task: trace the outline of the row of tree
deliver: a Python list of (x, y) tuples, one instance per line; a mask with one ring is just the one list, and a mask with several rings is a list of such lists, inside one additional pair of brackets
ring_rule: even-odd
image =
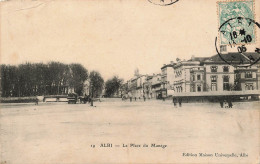
[(107, 80), (105, 84), (105, 96), (108, 97), (117, 97), (121, 96), (122, 93), (121, 93), (123, 89), (122, 86), (123, 88), (123, 79), (121, 79), (117, 76), (115, 76), (112, 78)]
[(89, 74), (87, 69), (80, 64), (65, 64), (58, 62), (50, 62), (46, 64), (40, 63), (29, 63), (21, 64), (17, 66), (9, 65), (1, 65), (1, 85), (2, 97), (21, 97), (25, 96), (48, 95), (64, 95), (71, 91), (75, 92), (80, 95), (84, 94), (83, 93), (85, 80), (89, 80), (91, 85), (90, 88), (92, 95), (97, 96), (101, 94), (103, 88), (104, 82), (103, 78), (101, 76), (99, 72), (93, 71)]

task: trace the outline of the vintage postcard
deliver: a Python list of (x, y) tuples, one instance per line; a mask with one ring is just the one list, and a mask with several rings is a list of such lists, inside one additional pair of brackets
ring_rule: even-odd
[(57, 0), (0, 0), (0, 148), (0, 164), (114, 164), (157, 163), (164, 164), (216, 163), (235, 164), (241, 163), (260, 164), (260, 20), (260, 0)]

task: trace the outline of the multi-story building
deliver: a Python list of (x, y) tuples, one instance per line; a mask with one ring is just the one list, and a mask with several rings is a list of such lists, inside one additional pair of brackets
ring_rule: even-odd
[(237, 68), (235, 71), (235, 78), (236, 90), (254, 90), (258, 88), (258, 81), (257, 77), (258, 69), (256, 66), (252, 66), (248, 68)]
[(173, 90), (174, 76), (174, 71), (173, 67), (175, 64), (172, 60), (170, 64), (164, 64), (162, 68), (161, 66), (161, 91), (162, 97), (167, 97), (169, 91), (170, 93), (170, 90)]
[(257, 74), (257, 88), (260, 89), (260, 64), (256, 64), (257, 72), (256, 76)]
[[(205, 72), (205, 68), (202, 66), (194, 66), (189, 69), (190, 73), (190, 82), (187, 81), (186, 86), (190, 85), (189, 88), (190, 88), (190, 92), (202, 92), (206, 90), (205, 87), (205, 78), (206, 80)], [(187, 92), (189, 92), (188, 89)]]
[(137, 78), (135, 77), (136, 78), (132, 78), (130, 81), (130, 92), (133, 97), (136, 97), (137, 93), (137, 88), (136, 90), (137, 86)]
[[(241, 58), (250, 56), (256, 59), (258, 58), (259, 54), (255, 53), (245, 53), (242, 55), (238, 53), (226, 53), (224, 58), (228, 61), (224, 61), (217, 55), (210, 57), (193, 57), (189, 60), (185, 61), (178, 60), (177, 63), (170, 62), (172, 63), (161, 67), (161, 74), (153, 74), (153, 76), (145, 76), (139, 75), (129, 81), (128, 85), (130, 89), (133, 96), (137, 98), (145, 96), (148, 98), (161, 98), (169, 96), (173, 93), (170, 92), (174, 91), (173, 95), (175, 94), (193, 92), (211, 92), (215, 94), (224, 91), (237, 91), (258, 90), (260, 85), (260, 64), (256, 64), (246, 67), (235, 67), (229, 64), (231, 60), (238, 63)], [(244, 65), (245, 64), (250, 64), (250, 61), (245, 61)], [(234, 61), (234, 55), (236, 56)]]
[(146, 75), (146, 80), (143, 85), (144, 87), (144, 93), (145, 97), (149, 99), (150, 98), (152, 98), (152, 82), (153, 76), (148, 75), (147, 77)]
[(152, 86), (152, 91), (151, 98), (160, 98), (162, 97), (161, 88), (161, 74), (154, 74), (152, 78), (152, 83), (151, 88)]
[[(219, 55), (214, 55), (204, 62), (204, 66), (206, 71), (206, 91), (229, 91), (233, 88), (234, 84), (235, 77), (234, 70), (235, 70), (233, 66), (228, 64), (219, 57)], [(231, 55), (229, 54), (224, 54), (227, 55)]]
[(137, 84), (135, 97), (140, 98), (142, 98), (144, 95), (144, 85), (146, 81), (146, 75), (139, 75), (141, 76), (137, 77)]
[[(193, 57), (187, 61), (179, 61), (174, 67), (174, 88), (175, 92), (196, 92), (219, 91), (242, 90), (251, 90), (258, 89), (260, 83), (259, 72), (259, 64), (253, 65), (249, 67), (239, 67), (235, 68), (231, 65), (228, 64), (219, 57), (219, 55), (215, 55), (209, 58), (198, 58)], [(226, 60), (233, 59), (232, 56), (237, 55), (241, 55), (237, 53), (228, 53), (224, 55)], [(250, 55), (256, 57), (256, 53), (245, 54)]]
[(157, 98), (161, 96), (161, 74), (154, 74), (149, 76), (145, 75), (139, 75), (139, 76), (127, 81), (127, 82), (125, 85), (128, 90), (123, 92), (127, 93), (126, 94), (130, 95), (134, 98), (143, 98), (144, 95), (147, 98)]
[(201, 61), (193, 59), (186, 61), (179, 61), (174, 67), (174, 78), (175, 76), (174, 84), (174, 88), (175, 92), (201, 92), (205, 91), (205, 69), (202, 65), (201, 67)]

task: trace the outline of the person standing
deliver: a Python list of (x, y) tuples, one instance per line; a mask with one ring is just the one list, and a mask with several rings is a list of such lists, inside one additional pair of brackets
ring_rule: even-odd
[(36, 95), (35, 104), (36, 105), (38, 105), (39, 100), (37, 96)]
[(180, 98), (178, 99), (179, 103), (179, 107), (183, 106), (182, 105), (182, 99)]
[(128, 92), (128, 97), (130, 98), (130, 102), (132, 102), (132, 96), (131, 92)]
[(233, 105), (230, 97), (228, 100), (228, 107), (231, 108), (232, 108)]
[(173, 101), (174, 107), (177, 107), (177, 99), (173, 97)]
[(223, 108), (224, 102), (222, 98), (220, 100), (220, 104), (221, 108)]

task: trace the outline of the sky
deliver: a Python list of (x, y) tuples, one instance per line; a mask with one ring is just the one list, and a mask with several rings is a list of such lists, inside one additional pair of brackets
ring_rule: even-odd
[(99, 71), (105, 80), (115, 75), (127, 80), (134, 76), (134, 70), (138, 68), (141, 74), (146, 74), (159, 73), (162, 66), (176, 60), (176, 58), (184, 59), (188, 59), (193, 55), (199, 57), (209, 57), (216, 54), (215, 47), (215, 38), (218, 34), (218, 20), (217, 5), (215, 0), (180, 0), (172, 5), (166, 6), (161, 6), (155, 5), (146, 0), (101, 0), (97, 1), (93, 0), (69, 0), (63, 1), (59, 0), (45, 1), (14, 0), (1, 3), (1, 33), (0, 62), (3, 64), (18, 64), (28, 62), (41, 62), (46, 63), (50, 61), (57, 61), (65, 63), (79, 63), (86, 67), (89, 71), (94, 70)]

